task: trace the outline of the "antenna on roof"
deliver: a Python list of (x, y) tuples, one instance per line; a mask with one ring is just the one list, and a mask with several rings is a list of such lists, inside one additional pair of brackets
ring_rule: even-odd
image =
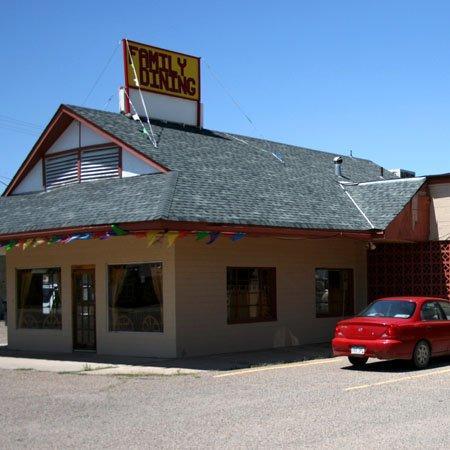
[(353, 153), (351, 149), (350, 148), (349, 153), (350, 157), (353, 158)]

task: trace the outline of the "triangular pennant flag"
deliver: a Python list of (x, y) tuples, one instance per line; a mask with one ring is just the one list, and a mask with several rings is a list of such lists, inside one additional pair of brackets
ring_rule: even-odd
[(42, 238), (38, 238), (34, 240), (32, 246), (34, 248), (40, 245), (42, 245), (46, 243), (46, 240)]
[(8, 243), (5, 246), (5, 251), (8, 252), (14, 248), (17, 244), (17, 241), (12, 241)]
[(128, 234), (128, 231), (124, 230), (118, 226), (114, 224), (112, 224), (111, 227), (114, 234), (118, 236), (123, 236)]
[(89, 240), (93, 237), (92, 236), (90, 233), (86, 233), (82, 235), (80, 235), (78, 239), (81, 240)]
[(33, 239), (28, 239), (22, 243), (22, 250), (25, 250), (31, 246), (33, 242)]
[(207, 245), (211, 244), (215, 241), (217, 240), (220, 235), (220, 232), (210, 232), (209, 235), (209, 239), (207, 243)]
[(185, 231), (180, 231), (179, 230), (178, 239), (181, 239), (189, 235), (190, 233), (191, 232), (184, 230)]
[(246, 233), (239, 232), (237, 233), (236, 233), (231, 236), (231, 240), (234, 242), (238, 241), (242, 239), (246, 236)]
[(167, 244), (169, 248), (170, 247), (171, 247), (179, 236), (179, 232), (177, 231), (170, 231), (166, 233)]
[(155, 243), (161, 239), (163, 235), (163, 233), (159, 232), (148, 232), (146, 236), (147, 240), (147, 244), (149, 248), (151, 246)]
[(144, 126), (142, 131), (143, 133), (144, 134), (149, 137), (149, 133), (145, 127)]
[(200, 231), (196, 233), (196, 240), (199, 241), (205, 238), (209, 235), (209, 232), (204, 231)]
[(75, 241), (79, 239), (81, 235), (76, 234), (78, 235), (73, 235), (67, 238), (62, 241), (65, 244), (67, 244), (71, 242)]
[(47, 244), (50, 245), (58, 243), (62, 241), (62, 238), (60, 237), (54, 236), (52, 237), (48, 240)]

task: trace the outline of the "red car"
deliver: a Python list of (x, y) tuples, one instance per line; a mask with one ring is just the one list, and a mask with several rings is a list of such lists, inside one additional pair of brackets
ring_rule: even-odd
[(431, 356), (450, 354), (450, 302), (444, 299), (425, 297), (396, 297), (376, 300), (355, 317), (338, 323), (335, 330), (334, 338), (332, 342), (334, 356), (347, 356), (351, 364), (355, 366), (361, 366), (365, 364), (369, 357), (381, 359), (411, 359), (417, 369), (427, 368)]

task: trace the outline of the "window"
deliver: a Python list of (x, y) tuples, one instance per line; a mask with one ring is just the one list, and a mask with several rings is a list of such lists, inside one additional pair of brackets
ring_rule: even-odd
[(360, 313), (357, 315), (360, 317), (383, 317), (400, 318), (405, 319), (410, 318), (413, 314), (415, 310), (416, 304), (412, 301), (386, 300), (379, 300), (381, 301), (376, 301), (371, 304)]
[(315, 282), (316, 286), (315, 290), (316, 302), (316, 317), (336, 317), (354, 315), (354, 309), (353, 274), (353, 269), (325, 269), (321, 268), (315, 270)]
[(437, 302), (427, 302), (422, 306), (421, 315), (421, 320), (426, 321), (445, 320), (445, 319), (441, 310)]
[(107, 178), (119, 177), (119, 170), (120, 150), (117, 148), (98, 148), (94, 149), (78, 150), (53, 156), (51, 155), (45, 158), (45, 184), (47, 189), (51, 189), (60, 186), (84, 181), (88, 181)]
[(277, 316), (276, 309), (276, 268), (227, 268), (227, 298), (228, 320), (228, 324), (239, 323), (269, 321), (276, 320)]
[(450, 302), (446, 302), (443, 301), (439, 302), (439, 304), (441, 307), (447, 320), (450, 320)]
[(118, 331), (163, 332), (163, 302), (162, 263), (119, 265), (109, 266), (108, 270), (109, 298), (109, 331)]
[(61, 329), (61, 301), (60, 284), (61, 274), (60, 269), (27, 269), (27, 270), (17, 270), (17, 328), (54, 329)]

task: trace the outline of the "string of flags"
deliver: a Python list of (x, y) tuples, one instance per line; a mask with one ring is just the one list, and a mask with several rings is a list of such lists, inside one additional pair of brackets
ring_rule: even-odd
[(204, 241), (206, 245), (210, 245), (217, 241), (221, 235), (227, 237), (233, 242), (237, 242), (248, 235), (242, 232), (197, 231), (128, 231), (113, 223), (108, 231), (100, 233), (93, 233), (89, 232), (58, 236), (31, 238), (23, 240), (13, 240), (6, 242), (0, 242), (0, 248), (3, 248), (7, 252), (16, 247), (25, 251), (30, 248), (35, 248), (42, 245), (69, 244), (76, 241), (84, 241), (93, 239), (106, 240), (112, 237), (125, 236), (133, 236), (138, 238), (146, 239), (148, 248), (157, 243), (161, 243), (165, 240), (167, 247), (173, 246), (177, 239), (181, 239), (189, 235), (194, 235), (196, 241)]

